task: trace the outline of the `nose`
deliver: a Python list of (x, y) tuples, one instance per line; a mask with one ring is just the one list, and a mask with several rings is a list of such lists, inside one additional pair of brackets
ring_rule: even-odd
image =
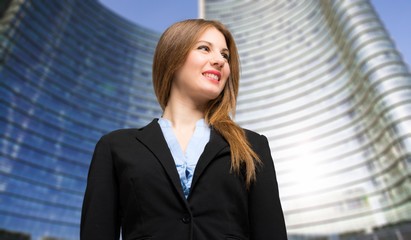
[(216, 66), (220, 68), (224, 68), (223, 67), (226, 61), (222, 55), (221, 57), (221, 54), (216, 54), (211, 57), (211, 65)]

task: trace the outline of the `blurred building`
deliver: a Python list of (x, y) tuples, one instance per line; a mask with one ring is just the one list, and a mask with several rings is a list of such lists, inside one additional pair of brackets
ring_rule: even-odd
[(35, 0), (11, 0), (3, 13), (0, 24), (1, 51), (0, 56), (0, 190), (0, 228), (16, 232), (28, 233), (35, 239), (78, 239), (81, 208), (88, 168), (95, 143), (105, 133), (117, 128), (142, 126), (161, 113), (153, 92), (151, 81), (151, 68), (153, 52), (160, 34), (125, 21), (95, 0), (67, 0), (63, 1)]
[[(236, 119), (242, 126), (264, 134), (269, 138), (280, 187), (280, 191), (290, 239), (409, 239), (411, 232), (411, 85), (410, 73), (369, 2), (365, 0), (272, 0), (268, 1), (232, 0), (201, 0), (200, 4), (204, 18), (220, 20), (228, 26), (235, 36), (242, 61), (242, 79)], [(30, 235), (34, 239), (77, 239), (83, 193), (89, 164), (94, 145), (102, 134), (117, 128), (142, 126), (161, 113), (151, 87), (151, 64), (155, 46), (160, 34), (129, 22), (107, 9), (96, 0), (7, 0), (0, 4), (0, 226), (2, 235), (17, 237)]]
[[(410, 221), (411, 214), (411, 75), (371, 5), (368, 0), (298, 0), (260, 1), (206, 0), (200, 5), (205, 18), (222, 20), (229, 27), (235, 36), (242, 61), (242, 80), (236, 120), (243, 126), (264, 134), (269, 138), (275, 163), (288, 230), (290, 234), (334, 237), (362, 235), (378, 231), (374, 228)], [(411, 227), (401, 235), (411, 237)], [(396, 229), (391, 237), (401, 236)]]

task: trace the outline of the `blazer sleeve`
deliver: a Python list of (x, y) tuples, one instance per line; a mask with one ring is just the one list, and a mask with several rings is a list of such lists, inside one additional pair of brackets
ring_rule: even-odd
[(83, 202), (80, 230), (80, 240), (90, 240), (97, 239), (101, 240), (110, 239), (110, 240), (119, 239), (120, 225), (118, 203), (118, 186), (111, 152), (109, 144), (103, 136), (96, 145), (88, 173), (87, 185)]
[(274, 165), (271, 155), (271, 153), (268, 142), (266, 137), (261, 135), (259, 141), (255, 147), (256, 151), (263, 163), (257, 167), (256, 181), (251, 186), (249, 192), (249, 206), (250, 240), (282, 240), (287, 239), (286, 226), (280, 201), (278, 187)]

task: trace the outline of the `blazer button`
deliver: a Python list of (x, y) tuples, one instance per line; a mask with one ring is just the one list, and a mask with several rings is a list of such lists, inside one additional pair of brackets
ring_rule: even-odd
[(189, 216), (185, 216), (182, 218), (182, 222), (186, 224), (190, 223), (191, 219)]

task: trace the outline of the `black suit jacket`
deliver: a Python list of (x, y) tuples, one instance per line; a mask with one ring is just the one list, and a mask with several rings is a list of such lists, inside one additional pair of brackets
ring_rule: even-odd
[(158, 240), (216, 240), (223, 239), (252, 240), (262, 240), (287, 239), (285, 225), (278, 190), (274, 167), (266, 137), (246, 130), (246, 135), (254, 150), (260, 157), (263, 163), (258, 169), (256, 182), (247, 191), (243, 174), (236, 174), (231, 171), (230, 148), (227, 142), (216, 131), (212, 130), (210, 140), (200, 158), (195, 170), (190, 193), (187, 200), (184, 196), (174, 161), (156, 119), (144, 128), (118, 130), (103, 136), (97, 144), (90, 167), (81, 220), (81, 239), (93, 240), (118, 239), (121, 230), (123, 240), (149, 239)]

